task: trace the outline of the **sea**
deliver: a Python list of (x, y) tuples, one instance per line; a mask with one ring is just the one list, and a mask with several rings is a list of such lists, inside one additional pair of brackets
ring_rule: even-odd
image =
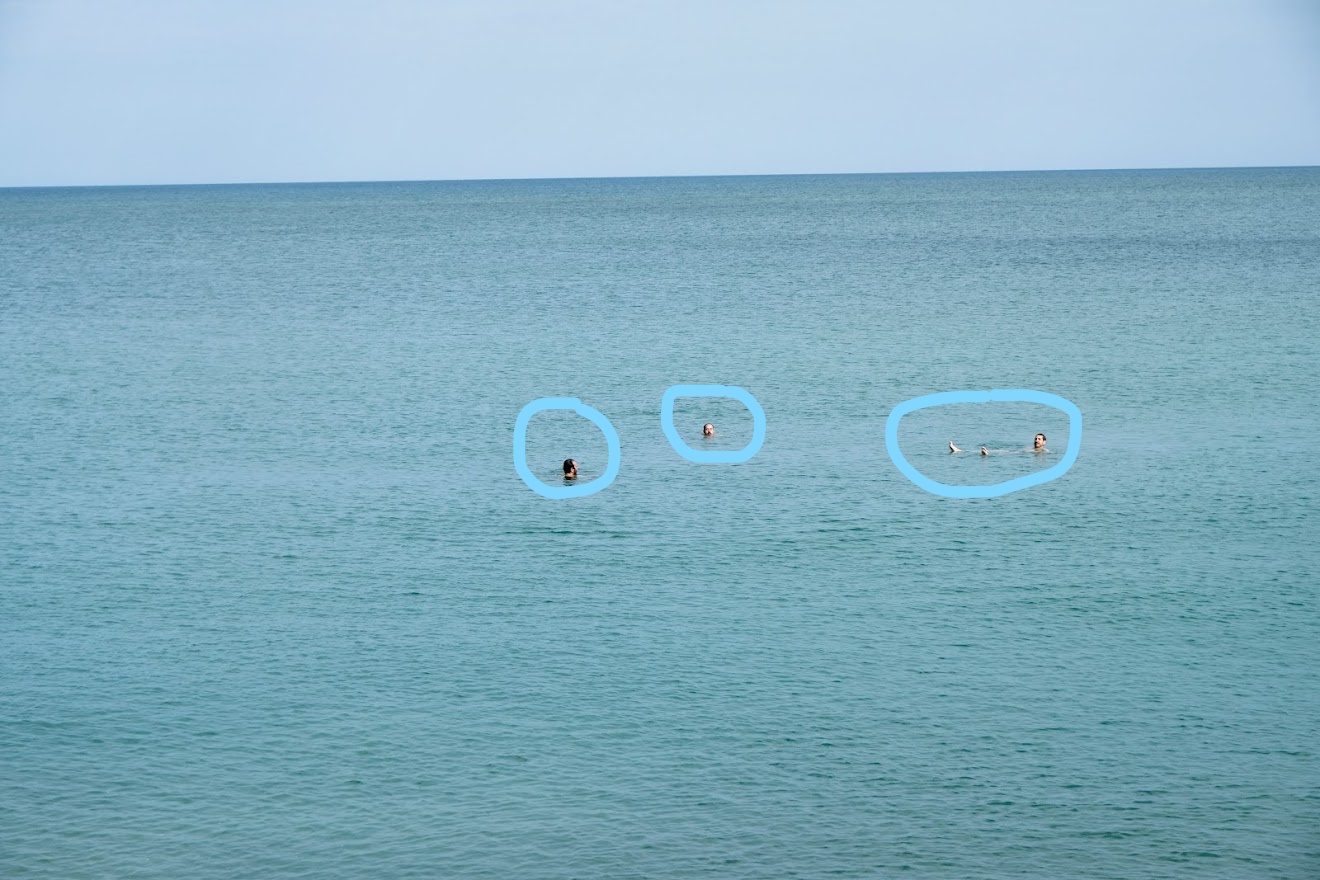
[[(0, 876), (7, 878), (1318, 878), (1320, 870), (1320, 168), (0, 189)], [(678, 384), (733, 386), (764, 411), (764, 444), (743, 463), (690, 461), (661, 427), (663, 393)], [(1068, 400), (1082, 416), (1023, 401), (961, 402), (908, 413), (896, 426), (902, 459), (941, 486), (990, 486), (1057, 467), (1077, 434), (1076, 462), (1049, 481), (991, 498), (944, 498), (907, 478), (886, 448), (886, 421), (899, 403), (943, 391), (1035, 390)], [(728, 395), (677, 399), (672, 426), (688, 450), (736, 452), (753, 440), (753, 410)], [(515, 420), (541, 398), (572, 398), (601, 415), (619, 440), (615, 477), (605, 431), (570, 407), (532, 415), (525, 433), (526, 482), (514, 462)], [(548, 499), (533, 488), (591, 486), (591, 495)]]

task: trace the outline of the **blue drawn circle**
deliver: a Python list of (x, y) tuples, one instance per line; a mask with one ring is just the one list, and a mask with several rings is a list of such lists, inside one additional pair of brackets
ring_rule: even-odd
[[(524, 406), (517, 417), (514, 428), (513, 455), (515, 469), (524, 483), (539, 495), (552, 499), (560, 499), (581, 497), (598, 492), (609, 486), (618, 474), (621, 454), (619, 436), (609, 419), (596, 409), (582, 403), (576, 398), (546, 398), (538, 398)], [(599, 477), (582, 485), (557, 487), (545, 484), (532, 474), (526, 463), (526, 431), (531, 417), (540, 412), (549, 410), (570, 410), (594, 423), (604, 433), (608, 446), (608, 462), (605, 472)]]
[[(688, 460), (700, 463), (740, 463), (750, 460), (763, 445), (766, 429), (765, 413), (757, 400), (748, 392), (741, 387), (710, 384), (673, 385), (665, 391), (662, 398), (661, 419), (662, 430), (671, 446), (679, 455)], [(683, 441), (673, 424), (673, 409), (675, 400), (679, 397), (725, 397), (742, 402), (752, 414), (754, 424), (753, 435), (749, 443), (741, 450), (724, 451), (694, 450)]]
[[(917, 486), (935, 495), (953, 498), (987, 498), (996, 497), (1057, 479), (1069, 470), (1077, 458), (1082, 437), (1082, 417), (1080, 411), (1071, 401), (1057, 395), (1032, 390), (1008, 390), (943, 392), (910, 399), (899, 404), (891, 411), (886, 422), (885, 439), (887, 452), (899, 471)], [(1028, 402), (1046, 405), (1066, 413), (1069, 418), (1069, 441), (1062, 460), (1049, 469), (987, 486), (953, 486), (934, 481), (917, 471), (903, 456), (898, 443), (898, 426), (903, 416), (918, 410), (952, 403), (981, 403), (986, 402)]]

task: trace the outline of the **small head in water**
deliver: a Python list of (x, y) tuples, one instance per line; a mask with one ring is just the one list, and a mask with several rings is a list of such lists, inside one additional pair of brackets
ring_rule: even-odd
[(1036, 433), (1034, 440), (1033, 449), (1037, 451), (1042, 451), (1045, 449), (1046, 441), (1046, 436), (1042, 433)]
[(576, 461), (570, 458), (563, 461), (564, 480), (576, 479), (578, 470)]
[(702, 433), (703, 437), (713, 437), (715, 434), (715, 430), (713, 424), (707, 423), (702, 426)]

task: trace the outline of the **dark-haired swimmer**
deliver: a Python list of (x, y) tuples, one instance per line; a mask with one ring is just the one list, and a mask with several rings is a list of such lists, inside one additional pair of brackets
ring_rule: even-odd
[(577, 462), (570, 458), (563, 461), (564, 480), (573, 480), (577, 478), (578, 471)]
[[(1032, 451), (1042, 453), (1048, 453), (1049, 451), (1046, 447), (1046, 436), (1042, 433), (1037, 433), (1034, 438)], [(949, 448), (951, 453), (960, 453), (965, 451), (950, 441)], [(983, 445), (980, 448), (980, 454), (986, 457), (989, 453), (988, 448)]]
[(703, 437), (708, 438), (715, 436), (715, 430), (713, 424), (707, 423), (702, 426), (702, 433)]

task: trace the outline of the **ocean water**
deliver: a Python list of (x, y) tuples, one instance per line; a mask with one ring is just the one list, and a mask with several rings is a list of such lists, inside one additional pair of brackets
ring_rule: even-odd
[[(0, 872), (2, 877), (930, 878), (1307, 878), (1320, 876), (1320, 447), (1320, 169), (1228, 170), (3, 190), (0, 199)], [(995, 499), (957, 500), (930, 495), (898, 473), (884, 449), (885, 417), (899, 401), (943, 390), (1040, 389), (1074, 401), (1085, 417), (1080, 456), (1061, 479)], [(1036, 404), (990, 403), (925, 410), (903, 419), (899, 441), (913, 466), (945, 483), (992, 483), (1053, 465), (1069, 439), (1067, 417)], [(545, 500), (522, 484), (512, 465), (513, 422), (524, 404), (544, 396), (573, 396), (605, 413), (621, 437), (621, 470), (610, 487), (583, 499)], [(678, 457), (660, 431), (660, 395), (675, 383), (735, 384), (756, 396), (768, 419), (765, 446), (746, 464), (697, 464)], [(575, 413), (539, 414), (528, 429), (528, 467), (552, 486), (566, 456), (590, 479), (605, 470), (604, 436)], [(751, 435), (749, 412), (732, 400), (683, 398), (674, 423), (693, 448), (738, 449)], [(1052, 454), (1024, 452), (1041, 430)]]

